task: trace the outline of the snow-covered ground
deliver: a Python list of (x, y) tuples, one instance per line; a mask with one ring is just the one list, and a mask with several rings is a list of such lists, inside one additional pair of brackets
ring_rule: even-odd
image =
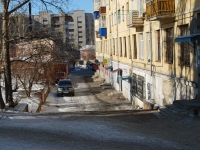
[(4, 101), (6, 105), (5, 110), (2, 111), (9, 111), (7, 112), (14, 111), (23, 111), (27, 103), (28, 107), (28, 112), (33, 112), (33, 113), (37, 112), (38, 108), (39, 105), (41, 100), (38, 96), (37, 92), (38, 92), (45, 88), (44, 84), (34, 84), (32, 88), (32, 92), (33, 91), (30, 97), (27, 97), (22, 86), (19, 85), (19, 87), (17, 91), (18, 92), (13, 92), (13, 98), (14, 102), (18, 104), (15, 108), (9, 108), (8, 103), (6, 103), (5, 96), (5, 91), (3, 87), (2, 90), (2, 94)]

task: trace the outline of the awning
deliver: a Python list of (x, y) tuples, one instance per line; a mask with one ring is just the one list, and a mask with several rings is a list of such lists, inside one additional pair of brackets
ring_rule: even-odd
[(118, 78), (121, 80), (131, 80), (131, 76), (123, 76)]
[(191, 42), (196, 40), (200, 40), (200, 34), (190, 34), (192, 35), (180, 36), (174, 39), (176, 40), (173, 41), (178, 42)]
[(92, 64), (99, 65), (102, 63), (100, 62), (95, 62)]
[(112, 71), (113, 73), (116, 72), (117, 72), (123, 69), (119, 68)]

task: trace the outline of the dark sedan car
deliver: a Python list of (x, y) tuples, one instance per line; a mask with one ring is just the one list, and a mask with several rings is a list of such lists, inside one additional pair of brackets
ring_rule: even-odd
[(65, 80), (60, 80), (57, 85), (57, 96), (61, 96), (68, 95), (74, 96), (74, 88), (72, 83), (70, 79), (63, 79)]

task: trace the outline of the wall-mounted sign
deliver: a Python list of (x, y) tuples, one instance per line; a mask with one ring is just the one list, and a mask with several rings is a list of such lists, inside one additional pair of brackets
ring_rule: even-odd
[(108, 65), (108, 60), (107, 59), (103, 59), (103, 65)]

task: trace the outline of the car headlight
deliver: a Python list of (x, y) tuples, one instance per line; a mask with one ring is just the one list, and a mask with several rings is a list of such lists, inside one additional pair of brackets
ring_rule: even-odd
[(58, 88), (58, 91), (62, 91), (62, 88)]

